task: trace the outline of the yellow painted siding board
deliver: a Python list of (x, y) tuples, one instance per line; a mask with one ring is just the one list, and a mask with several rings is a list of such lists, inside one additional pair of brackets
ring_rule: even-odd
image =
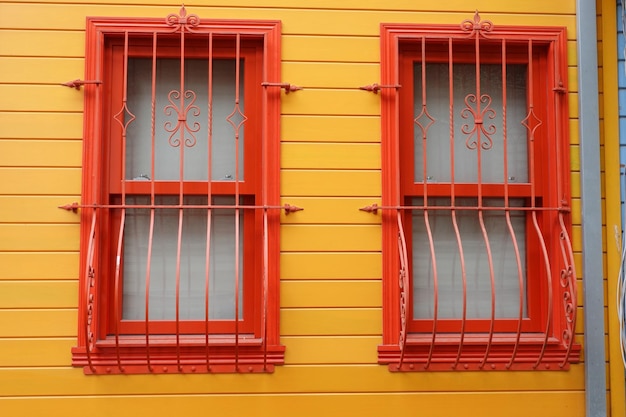
[(283, 253), (280, 258), (281, 274), (281, 280), (314, 279), (374, 279), (382, 277), (382, 255), (378, 253), (297, 253), (293, 252), (291, 253)]
[[(530, 12), (540, 14), (575, 14), (575, 1), (571, 0), (561, 1), (555, 3), (538, 0), (528, 0), (522, 4), (495, 3), (491, 0), (476, 0), (473, 4), (479, 10), (487, 12), (526, 13)], [(334, 10), (383, 10), (404, 11), (408, 10), (419, 11), (428, 11), (433, 9), (433, 4), (426, 2), (417, 2), (409, 0), (377, 1), (364, 2), (357, 0), (346, 0), (339, 3), (333, 0), (318, 0), (315, 4), (316, 8)], [(311, 8), (310, 4), (295, 2), (291, 0), (239, 0), (236, 4), (241, 7), (285, 8), (292, 9), (307, 9)], [(445, 12), (454, 12), (466, 9), (467, 3), (462, 0), (450, 0), (436, 5), (438, 11)], [(233, 2), (222, 0), (216, 1), (205, 1), (202, 5), (223, 6), (232, 6)], [(132, 4), (147, 5), (154, 5), (154, 0), (136, 0)], [(22, 3), (55, 3), (55, 0), (26, 0)], [(128, 4), (123, 0), (109, 0), (106, 4)], [(80, 2), (86, 4), (101, 3), (101, 0), (89, 0)]]
[(380, 146), (377, 144), (344, 144), (334, 143), (330, 144), (310, 143), (287, 143), (282, 145), (281, 150), (281, 167), (284, 169), (380, 169), (381, 163)]
[(83, 109), (83, 93), (73, 89), (59, 86), (45, 85), (4, 85), (0, 84), (0, 111), (24, 111), (28, 112), (33, 111), (58, 112), (81, 112)]
[(82, 139), (83, 131), (83, 117), (82, 113), (52, 113), (4, 112), (0, 112), (0, 125), (3, 127), (0, 130), (0, 138), (15, 139)]
[[(109, 395), (190, 394), (208, 393), (221, 394), (243, 392), (254, 394), (268, 393), (319, 392), (396, 392), (400, 391), (419, 392), (447, 391), (452, 393), (467, 391), (469, 386), (475, 392), (537, 391), (548, 388), (556, 391), (584, 389), (584, 367), (580, 365), (573, 366), (568, 372), (517, 372), (514, 379), (506, 372), (447, 372), (408, 374), (402, 376), (388, 371), (387, 367), (372, 364), (348, 366), (311, 366), (287, 365), (276, 368), (274, 374), (235, 375), (231, 374), (197, 375), (124, 375), (101, 377), (85, 377), (80, 369), (65, 368), (49, 369), (0, 369), (0, 392), (7, 396), (41, 396), (92, 395), (105, 393)], [(374, 339), (367, 337), (354, 337), (353, 341), (360, 340), (369, 345)], [(286, 344), (302, 338), (286, 338)]]
[(366, 63), (321, 63), (299, 62), (288, 62), (282, 64), (282, 78), (300, 86), (304, 88), (340, 88), (353, 89), (376, 82), (380, 76), (380, 67), (378, 64)]
[(575, 224), (581, 224), (582, 218), (582, 209), (581, 202), (580, 198), (576, 198), (571, 200), (572, 210), (571, 214), (572, 216), (572, 223)]
[(0, 308), (16, 308), (20, 309), (33, 308), (76, 308), (78, 305), (78, 281), (49, 281), (0, 281)]
[(569, 111), (570, 117), (573, 117), (578, 115), (578, 93), (574, 92), (570, 92), (568, 95), (569, 99), (568, 103), (569, 105)]
[(82, 160), (82, 142), (77, 140), (69, 141), (16, 140), (0, 140), (0, 166), (43, 167), (51, 167), (55, 166), (64, 167), (80, 167)]
[(77, 344), (75, 338), (56, 338), (34, 339), (0, 339), (0, 368), (5, 367), (51, 367), (68, 366), (71, 362), (71, 348)]
[[(291, 94), (287, 97), (282, 99), (282, 113), (289, 115), (340, 115), (375, 116), (380, 115), (380, 95), (376, 95), (365, 91), (355, 90), (342, 90), (314, 89), (310, 88)], [(323, 129), (325, 126), (319, 126)]]
[(390, 409), (401, 410), (419, 410), (424, 415), (431, 417), (447, 417), (458, 415), (459, 410), (484, 417), (502, 417), (502, 407), (506, 407), (506, 417), (526, 417), (530, 415), (557, 417), (584, 417), (584, 391), (532, 392), (510, 392), (487, 395), (483, 393), (469, 392), (455, 396), (453, 402), (440, 393), (422, 393), (416, 392), (395, 394), (390, 398), (380, 393), (347, 393), (340, 395), (329, 393), (311, 395), (297, 394), (251, 396), (247, 395), (187, 395), (175, 397), (152, 395), (138, 397), (122, 396), (65, 398), (61, 397), (35, 398), (16, 398), (5, 401), (7, 415), (45, 415), (49, 417), (82, 417), (87, 409), (92, 416), (134, 417), (148, 410), (158, 410), (160, 415), (181, 415), (192, 414), (198, 410), (227, 410), (228, 416), (256, 415), (261, 416), (291, 415), (296, 409), (298, 417), (340, 416), (353, 415), (361, 417), (379, 417), (388, 413)]
[[(60, 59), (56, 58), (6, 57), (0, 57), (0, 79), (3, 83), (46, 84), (52, 84), (56, 86), (64, 82), (83, 77), (84, 71), (84, 60), (77, 58), (66, 58)], [(60, 90), (67, 88), (58, 86)], [(45, 71), (41, 70), (45, 67)]]
[[(265, 19), (282, 20), (284, 35), (295, 34), (370, 36), (379, 34), (379, 24), (383, 22), (410, 23), (459, 24), (465, 19), (472, 18), (475, 8), (466, 6), (449, 13), (441, 13), (437, 10), (430, 8), (426, 11), (391, 12), (382, 10), (328, 10), (306, 9), (301, 10), (283, 9), (208, 7), (188, 7), (189, 13), (195, 13), (202, 17), (233, 19)], [(7, 27), (15, 29), (45, 29), (78, 30), (84, 29), (84, 16), (162, 17), (170, 13), (179, 11), (177, 7), (168, 6), (102, 5), (66, 4), (59, 5), (46, 4), (8, 4), (3, 6), (3, 12), (0, 16), (0, 27)], [(525, 13), (508, 14), (483, 12), (482, 17), (501, 25), (566, 26), (571, 39), (575, 34), (575, 14), (567, 16), (560, 14), (548, 15)], [(56, 16), (49, 20), (48, 16)]]
[(576, 34), (568, 31), (567, 54), (567, 60), (568, 66), (573, 67), (577, 67), (577, 58), (578, 54), (577, 45), (575, 38)]
[(58, 197), (50, 196), (0, 196), (0, 223), (78, 223), (80, 220), (80, 214), (58, 208), (58, 207), (69, 203), (80, 201), (80, 196), (76, 196), (62, 196)]
[(13, 195), (69, 195), (74, 196), (80, 193), (81, 177), (81, 170), (78, 168), (4, 168), (0, 167), (0, 194)]
[(577, 145), (573, 145), (569, 147), (570, 153), (570, 164), (571, 170), (576, 171), (580, 171), (580, 147)]
[(378, 115), (374, 116), (345, 117), (335, 116), (294, 116), (286, 115), (281, 118), (282, 141), (287, 142), (295, 141), (312, 142), (380, 142), (380, 118)]
[(84, 57), (85, 50), (84, 41), (84, 33), (78, 31), (74, 32), (64, 31), (46, 31), (0, 30), (0, 56), (7, 56), (16, 57), (20, 56), (41, 57)]
[(17, 253), (0, 252), (0, 280), (22, 280), (33, 279), (40, 280), (51, 279), (49, 280), (78, 278), (79, 260), (78, 252), (43, 253), (39, 252)]
[(12, 224), (0, 224), (0, 251), (76, 251), (79, 249), (79, 224), (52, 225)]
[(578, 75), (577, 68), (575, 67), (569, 67), (568, 70), (568, 78), (567, 83), (568, 81), (567, 87), (569, 91), (573, 91), (578, 92)]
[[(301, 36), (293, 35), (291, 36), (284, 36), (282, 40), (282, 56), (284, 61), (315, 62), (366, 62), (375, 63), (380, 61), (379, 44), (379, 39), (376, 37), (351, 37), (329, 36)], [(284, 75), (283, 73), (283, 79), (287, 80)], [(379, 77), (377, 73), (376, 80)]]
[(572, 115), (570, 115), (569, 124), (569, 136), (570, 144), (574, 145), (575, 144), (580, 144), (578, 132), (579, 122), (580, 121), (576, 118), (572, 118)]
[(309, 364), (369, 364), (377, 362), (377, 346), (382, 343), (382, 337), (376, 336), (356, 336), (346, 337), (335, 336), (331, 337), (282, 337), (281, 342), (287, 347), (285, 359), (287, 363), (294, 365)]
[(325, 171), (303, 170), (283, 170), (281, 173), (281, 195), (286, 197), (295, 196), (301, 196), (305, 197), (316, 196), (327, 196), (356, 197), (363, 196), (380, 197), (381, 193), (381, 177), (379, 171)]
[(296, 308), (307, 307), (311, 308), (318, 307), (334, 308), (349, 307), (382, 307), (382, 284), (380, 280), (362, 281), (351, 280), (349, 281), (327, 280), (329, 281), (315, 280), (316, 281), (286, 281), (281, 283), (281, 307), (287, 307)]
[(321, 309), (285, 309), (281, 310), (281, 315), (280, 332), (281, 336), (316, 336), (321, 335), (326, 336), (337, 335), (341, 336), (346, 335), (382, 335), (382, 312), (381, 308), (363, 309)]
[(322, 252), (337, 251), (380, 251), (382, 243), (381, 228), (375, 225), (350, 226), (334, 225), (285, 225), (281, 227), (281, 250), (287, 252), (309, 252), (318, 251)]
[(368, 213), (358, 210), (361, 208), (375, 203), (380, 205), (380, 198), (348, 198), (291, 197), (282, 199), (281, 204), (292, 204), (305, 209), (295, 214), (281, 215), (281, 223), (286, 224), (313, 224), (317, 223), (328, 224), (381, 224), (381, 219), (380, 212), (377, 214)]
[(75, 309), (56, 309), (16, 310), (6, 310), (0, 309), (0, 323), (4, 323), (0, 328), (0, 338), (43, 337), (75, 337), (77, 326), (77, 313)]

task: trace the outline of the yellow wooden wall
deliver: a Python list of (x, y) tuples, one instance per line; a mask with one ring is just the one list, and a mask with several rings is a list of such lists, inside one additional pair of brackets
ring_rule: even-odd
[(608, 403), (613, 416), (626, 415), (626, 407), (624, 399), (624, 369), (619, 341), (619, 323), (617, 317), (616, 294), (616, 284), (620, 266), (620, 251), (619, 234), (621, 222), (620, 203), (620, 184), (619, 137), (617, 55), (617, 28), (616, 3), (608, 0), (597, 0), (598, 20), (598, 56), (599, 68), (598, 75), (600, 122), (601, 158), (603, 185), (602, 193), (603, 201), (603, 222), (605, 233), (603, 248), (605, 252), (605, 282), (607, 298), (606, 307), (607, 313), (606, 328), (607, 358), (610, 359), (608, 366), (607, 384), (610, 388), (608, 396)]
[[(381, 341), (381, 227), (378, 217), (358, 211), (359, 207), (380, 201), (380, 96), (357, 90), (359, 86), (379, 82), (379, 23), (457, 23), (472, 17), (475, 9), (496, 24), (567, 26), (570, 99), (572, 174), (575, 216), (574, 238), (580, 272), (580, 201), (579, 196), (575, 1), (532, 0), (520, 2), (450, 0), (438, 2), (418, 0), (210, 0), (186, 3), (187, 11), (208, 18), (280, 19), (283, 23), (282, 52), (282, 80), (306, 88), (282, 98), (281, 192), (284, 202), (305, 207), (305, 211), (283, 218), (281, 232), (281, 339), (286, 347), (286, 364), (268, 375), (147, 375), (88, 377), (70, 365), (77, 325), (79, 223), (76, 215), (55, 207), (80, 200), (82, 136), (82, 92), (58, 86), (63, 82), (83, 77), (85, 16), (121, 16), (162, 17), (179, 10), (180, 4), (155, 0), (123, 0), (43, 1), (0, 2), (0, 416), (96, 416), (177, 415), (207, 413), (226, 416), (383, 416), (404, 411), (425, 416), (576, 416), (584, 416), (584, 365), (574, 365), (569, 372), (444, 372), (393, 374), (377, 363), (377, 346)], [(582, 342), (582, 310), (578, 316), (578, 338)]]

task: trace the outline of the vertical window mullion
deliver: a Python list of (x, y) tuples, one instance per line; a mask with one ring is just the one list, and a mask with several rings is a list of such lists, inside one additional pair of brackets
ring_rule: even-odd
[(152, 47), (151, 91), (151, 126), (150, 139), (151, 143), (150, 180), (150, 219), (148, 237), (148, 247), (146, 259), (145, 305), (145, 320), (146, 354), (147, 365), (150, 372), (153, 371), (150, 354), (150, 321), (149, 306), (151, 278), (151, 266), (154, 234), (155, 214), (155, 164), (156, 118), (156, 84), (157, 74), (157, 32), (153, 32)]
[[(268, 325), (268, 321), (269, 267), (269, 241), (268, 212), (267, 208), (268, 202), (268, 170), (267, 166), (269, 158), (268, 146), (267, 127), (268, 121), (266, 117), (261, 117), (261, 175), (262, 179), (261, 186), (261, 203), (263, 206), (263, 247), (262, 270), (262, 304), (261, 302), (262, 313), (261, 333), (263, 348), (263, 355), (264, 369), (267, 369), (267, 353), (268, 343), (267, 339)], [(267, 68), (268, 54), (267, 36), (265, 35), (263, 41), (262, 70), (262, 81), (268, 80)], [(262, 94), (261, 112), (268, 108), (268, 89), (264, 87)], [(257, 193), (255, 191), (255, 199)], [(257, 217), (255, 211), (255, 218)]]
[(501, 43), (502, 98), (502, 120), (503, 140), (504, 202), (505, 218), (507, 227), (513, 246), (516, 262), (519, 291), (519, 306), (518, 321), (515, 338), (515, 342), (509, 362), (506, 366), (510, 368), (514, 362), (517, 354), (520, 342), (524, 313), (524, 276), (522, 266), (522, 261), (517, 240), (516, 234), (511, 221), (511, 216), (509, 196), (509, 186), (508, 142), (507, 95), (507, 44), (504, 38)]
[(449, 94), (450, 154), (450, 187), (451, 217), (452, 224), (459, 252), (459, 263), (461, 268), (462, 290), (462, 306), (460, 336), (459, 344), (456, 357), (453, 368), (456, 368), (460, 361), (465, 339), (465, 330), (467, 319), (467, 274), (463, 247), (457, 218), (456, 203), (456, 190), (455, 185), (456, 181), (455, 172), (456, 164), (455, 151), (455, 133), (454, 78), (454, 65), (453, 40), (451, 36), (448, 40), (448, 62)]
[[(239, 305), (240, 267), (239, 263), (240, 257), (240, 218), (239, 171), (239, 145), (239, 124), (235, 130), (235, 223), (235, 292), (234, 296), (235, 300), (235, 367), (238, 371), (239, 363)], [(241, 112), (239, 108), (240, 102), (240, 35), (238, 32), (235, 39), (236, 40), (235, 67), (235, 107)]]
[[(125, 372), (121, 362), (120, 347), (119, 343), (120, 335), (119, 329), (121, 318), (120, 310), (121, 306), (121, 302), (120, 298), (122, 282), (121, 281), (122, 258), (124, 230), (126, 217), (126, 154), (127, 126), (136, 118), (128, 108), (128, 72), (129, 50), (129, 32), (125, 30), (124, 35), (123, 70), (122, 107), (115, 117), (122, 129), (122, 142), (121, 146), (122, 154), (121, 168), (122, 204), (117, 243), (116, 248), (114, 283), (114, 316), (115, 338), (115, 345), (117, 364), (120, 371)], [(128, 115), (128, 120), (125, 119)]]
[(208, 33), (208, 69), (207, 80), (208, 84), (207, 89), (207, 183), (207, 226), (206, 241), (205, 264), (205, 330), (206, 362), (207, 370), (211, 371), (210, 362), (210, 328), (209, 330), (210, 276), (211, 226), (212, 220), (212, 156), (213, 134), (213, 33)]
[[(484, 121), (483, 117), (487, 114), (488, 109), (483, 110), (481, 107), (483, 100), (481, 89), (481, 69), (480, 46), (480, 31), (476, 31), (475, 38), (475, 62), (476, 90), (475, 97), (476, 107), (474, 117), (474, 126), (476, 137), (477, 165), (477, 184), (478, 204), (477, 208), (479, 224), (484, 242), (488, 263), (491, 294), (491, 310), (488, 339), (484, 356), (479, 365), (480, 369), (484, 366), (487, 360), (491, 349), (495, 328), (496, 301), (495, 282), (495, 277), (492, 251), (488, 234), (484, 218), (483, 201), (482, 154), (483, 147), (482, 140), (482, 133), (487, 134), (483, 132), (484, 126)], [(490, 97), (486, 96), (488, 104), (491, 101)], [(487, 142), (491, 144), (491, 139), (487, 136)]]
[(180, 48), (180, 88), (179, 93), (180, 102), (178, 112), (178, 126), (180, 134), (180, 139), (178, 144), (180, 157), (179, 162), (179, 198), (178, 221), (176, 268), (175, 277), (176, 281), (175, 292), (175, 313), (176, 335), (176, 353), (178, 370), (182, 370), (180, 351), (180, 288), (181, 272), (182, 238), (184, 211), (183, 207), (184, 203), (184, 151), (186, 144), (185, 138), (186, 134), (186, 122), (187, 113), (185, 103), (185, 99), (187, 95), (185, 89), (185, 28), (181, 25)]
[(545, 276), (547, 287), (547, 298), (546, 302), (547, 306), (544, 333), (544, 339), (542, 347), (538, 354), (536, 363), (534, 365), (535, 369), (541, 363), (547, 347), (553, 315), (553, 290), (552, 269), (550, 263), (549, 254), (543, 234), (537, 216), (536, 173), (535, 168), (535, 158), (536, 154), (535, 133), (537, 128), (542, 124), (542, 120), (536, 120), (536, 116), (534, 112), (534, 93), (535, 83), (533, 63), (533, 41), (529, 39), (528, 44), (529, 109), (527, 118), (523, 121), (528, 129), (529, 150), (530, 158), (529, 163), (531, 190), (531, 213), (532, 223), (538, 240), (545, 271)]
[(421, 77), (422, 109), (420, 114), (415, 119), (415, 123), (418, 124), (422, 133), (422, 168), (423, 194), (422, 198), (423, 204), (423, 219), (429, 247), (430, 259), (432, 270), (434, 298), (432, 328), (432, 337), (427, 361), (424, 367), (429, 368), (433, 356), (435, 343), (437, 334), (437, 328), (439, 304), (439, 281), (436, 255), (434, 241), (430, 221), (429, 211), (428, 190), (429, 185), (428, 174), (428, 130), (430, 123), (424, 126), (418, 121), (422, 115), (426, 117), (429, 122), (433, 121), (432, 117), (429, 115), (427, 97), (427, 80), (426, 37), (421, 37)]

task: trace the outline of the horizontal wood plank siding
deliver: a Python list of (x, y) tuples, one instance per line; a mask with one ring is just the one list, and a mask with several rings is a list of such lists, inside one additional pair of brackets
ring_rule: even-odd
[[(281, 202), (304, 207), (304, 211), (281, 216), (280, 335), (286, 348), (285, 365), (268, 374), (85, 376), (81, 369), (71, 368), (71, 351), (78, 329), (79, 215), (56, 207), (80, 201), (83, 127), (83, 92), (58, 85), (84, 76), (85, 16), (160, 17), (179, 10), (178, 4), (146, 0), (73, 1), (29, 0), (0, 3), (0, 410), (2, 415), (82, 416), (86, 411), (95, 416), (175, 415), (196, 410), (219, 410), (223, 415), (292, 416), (385, 416), (392, 412), (414, 412), (431, 417), (467, 414), (485, 416), (582, 416), (584, 412), (584, 365), (576, 365), (566, 372), (444, 372), (397, 374), (377, 364), (377, 346), (382, 343), (382, 243), (381, 214), (368, 214), (358, 209), (381, 201), (380, 95), (358, 90), (361, 86), (380, 82), (380, 23), (460, 23), (478, 11), (497, 25), (566, 26), (568, 33), (568, 65), (574, 232), (577, 268), (581, 264), (576, 45), (575, 0), (506, 2), (491, 0), (434, 2), (407, 0), (319, 0), (311, 3), (292, 0), (212, 0), (186, 5), (188, 12), (209, 18), (282, 20), (282, 80), (304, 88), (281, 98)], [(582, 341), (582, 314), (579, 310), (577, 332)]]

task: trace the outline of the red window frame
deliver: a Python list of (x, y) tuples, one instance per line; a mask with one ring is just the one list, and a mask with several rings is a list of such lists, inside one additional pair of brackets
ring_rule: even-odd
[[(87, 18), (86, 79), (98, 82), (85, 85), (85, 137), (81, 215), (81, 290), (79, 309), (78, 346), (73, 349), (73, 365), (83, 367), (86, 374), (114, 373), (273, 372), (274, 365), (284, 363), (284, 349), (279, 340), (278, 270), (280, 205), (279, 174), (280, 89), (271, 87), (280, 84), (280, 21), (225, 21), (203, 20), (194, 15), (187, 15), (184, 6), (179, 14), (160, 19)], [(178, 306), (175, 320), (121, 320), (123, 285), (123, 256), (121, 235), (127, 196), (233, 196), (237, 202), (231, 208), (241, 214), (245, 225), (242, 280), (243, 298), (239, 300), (244, 313), (233, 320), (178, 320)], [(231, 181), (137, 181), (124, 179), (124, 125), (115, 119), (120, 109), (124, 109), (125, 61), (131, 58), (180, 58), (183, 49), (186, 59), (239, 59), (243, 80), (242, 96), (245, 106), (244, 178)], [(153, 38), (158, 38), (157, 47), (153, 49)]]
[[(379, 346), (379, 363), (388, 364), (391, 371), (430, 370), (524, 369), (567, 369), (570, 363), (578, 362), (580, 348), (574, 341), (576, 297), (576, 278), (570, 241), (571, 227), (569, 181), (566, 28), (496, 26), (476, 14), (473, 20), (466, 20), (460, 25), (419, 25), (385, 24), (381, 26), (381, 84), (388, 87), (381, 90), (383, 195), (382, 202), (383, 235), (383, 344)], [(475, 63), (478, 47), (480, 63), (501, 65), (502, 57), (506, 53), (507, 64), (528, 64), (528, 95), (541, 122), (541, 128), (533, 129), (529, 161), (529, 180), (525, 183), (442, 182), (414, 181), (414, 130), (429, 128), (417, 125), (414, 109), (414, 63)], [(515, 319), (496, 319), (492, 310), (492, 319), (442, 319), (435, 316), (431, 319), (414, 319), (412, 295), (412, 211), (418, 209), (433, 212), (437, 207), (414, 206), (412, 198), (450, 197), (483, 199), (493, 197), (523, 198), (529, 203), (525, 206), (527, 230), (534, 230), (535, 218), (542, 237), (527, 232), (526, 276), (528, 305), (528, 316)], [(538, 260), (545, 256), (549, 258), (550, 268)]]

